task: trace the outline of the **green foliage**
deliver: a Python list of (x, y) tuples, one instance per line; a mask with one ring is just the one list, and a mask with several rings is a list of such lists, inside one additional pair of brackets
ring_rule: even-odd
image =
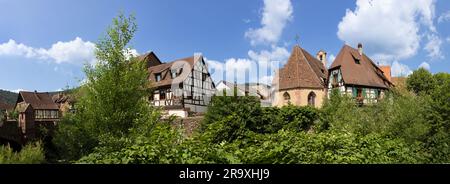
[(406, 82), (407, 84), (407, 89), (417, 94), (422, 94), (420, 93), (427, 94), (431, 94), (434, 89), (436, 86), (436, 81), (432, 74), (427, 70), (423, 68), (419, 68), (419, 69), (413, 72), (408, 78)]
[(375, 104), (359, 107), (352, 98), (333, 90), (321, 109), (289, 105), (281, 108), (273, 107), (261, 107), (258, 98), (247, 96), (238, 96), (236, 89), (233, 96), (217, 96), (213, 97), (199, 130), (190, 137), (183, 136), (183, 130), (171, 126), (174, 117), (163, 119), (159, 110), (149, 107), (144, 100), (149, 93), (146, 72), (141, 62), (126, 59), (124, 51), (136, 28), (133, 17), (127, 19), (120, 15), (108, 32), (108, 36), (97, 45), (97, 57), (100, 63), (93, 67), (87, 67), (88, 84), (77, 90), (81, 99), (76, 106), (77, 112), (64, 118), (61, 122), (54, 140), (62, 158), (78, 163), (129, 163), (136, 164), (159, 163), (194, 164), (203, 163), (256, 163), (281, 163), (285, 164), (298, 163), (450, 163), (450, 145), (449, 126), (450, 78), (448, 74), (441, 73), (433, 75), (424, 69), (416, 70), (407, 80), (407, 88), (412, 92), (394, 89), (385, 94), (385, 98)]
[(8, 117), (12, 119), (18, 120), (19, 114), (16, 110), (13, 110), (8, 112), (8, 114), (9, 112)]
[(43, 149), (40, 142), (38, 142), (33, 144), (29, 144), (23, 147), (20, 152), (15, 152), (8, 146), (0, 146), (0, 164), (36, 164), (43, 163), (45, 162), (45, 158)]
[(133, 16), (127, 18), (120, 14), (119, 17), (113, 20), (113, 24), (107, 32), (107, 36), (99, 41), (96, 45), (96, 56), (98, 63), (93, 67), (86, 65), (85, 71), (87, 78), (87, 83), (84, 85), (86, 92), (77, 105), (77, 109), (78, 113), (76, 115), (82, 117), (83, 121), (89, 124), (95, 124), (92, 128), (96, 129), (98, 134), (102, 134), (109, 133), (117, 136), (121, 136), (127, 133), (127, 130), (133, 126), (133, 122), (145, 115), (147, 109), (147, 103), (144, 99), (148, 94), (147, 88), (148, 84), (148, 80), (144, 62), (139, 62), (135, 59), (130, 60), (126, 58), (129, 53), (127, 46), (136, 30), (135, 20)]
[[(257, 117), (256, 115), (261, 114), (261, 108), (258, 97), (248, 96), (227, 96), (216, 96), (212, 97), (211, 103), (209, 104), (207, 112), (206, 112), (204, 121), (202, 123), (202, 130), (208, 125), (218, 121), (225, 117), (232, 115), (234, 112), (237, 116), (250, 117)], [(250, 124), (256, 124), (257, 122), (252, 119), (248, 118)]]
[(18, 94), (16, 93), (4, 90), (1, 90), (0, 88), (0, 102), (3, 102), (7, 104), (15, 104), (17, 100)]
[(416, 146), (410, 146), (399, 139), (388, 139), (375, 134), (360, 136), (353, 134), (334, 132), (326, 132), (315, 134), (310, 134), (303, 132), (281, 131), (276, 134), (264, 135), (256, 135), (252, 135), (249, 141), (244, 145), (238, 145), (235, 147), (241, 147), (241, 153), (236, 156), (244, 163), (286, 164), (301, 163), (395, 163), (416, 163), (421, 161), (421, 157), (417, 152), (420, 147)]
[(278, 115), (281, 119), (284, 125), (285, 125), (284, 128), (287, 129), (298, 131), (305, 131), (309, 129), (318, 118), (319, 114), (318, 110), (314, 108), (309, 106), (303, 107), (298, 107), (291, 105), (287, 105), (289, 106), (283, 106), (280, 110), (279, 114)]
[(128, 45), (132, 38), (136, 29), (135, 18), (131, 16), (127, 18), (123, 15), (119, 15), (119, 17), (114, 19), (112, 26), (107, 30), (107, 35), (96, 44), (96, 57), (98, 62), (94, 67), (86, 65), (85, 70), (87, 81), (78, 92), (83, 94), (79, 96), (78, 104), (75, 104), (76, 113), (72, 116), (68, 116), (61, 122), (57, 132), (53, 141), (60, 152), (61, 157), (65, 160), (75, 160), (92, 152), (98, 146), (102, 146), (105, 139), (115, 139), (120, 140), (120, 138), (129, 136), (131, 132), (130, 130), (142, 123), (148, 123), (153, 124), (158, 121), (151, 112), (154, 111), (149, 105), (146, 100), (150, 91), (147, 71), (145, 67), (145, 62), (140, 62), (135, 58), (129, 58), (130, 52)]

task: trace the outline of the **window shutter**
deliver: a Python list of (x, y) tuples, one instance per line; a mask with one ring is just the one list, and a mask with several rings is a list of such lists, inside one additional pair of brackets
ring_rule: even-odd
[(366, 98), (366, 88), (362, 88), (362, 94), (363, 98)]
[(357, 88), (355, 87), (352, 88), (353, 97), (357, 97)]

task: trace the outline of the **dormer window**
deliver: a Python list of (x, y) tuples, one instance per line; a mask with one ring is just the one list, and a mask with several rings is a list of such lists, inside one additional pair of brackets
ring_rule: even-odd
[(173, 79), (177, 77), (177, 71), (178, 70), (174, 69), (172, 70), (171, 71), (171, 78)]
[(360, 60), (356, 58), (355, 57), (355, 62), (356, 64), (360, 64)]
[(156, 75), (155, 73), (155, 78), (156, 82), (162, 81), (161, 80), (161, 73), (157, 73)]

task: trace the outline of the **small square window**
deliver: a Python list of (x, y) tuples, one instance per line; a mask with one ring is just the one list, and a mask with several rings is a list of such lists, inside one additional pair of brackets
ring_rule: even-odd
[(161, 73), (157, 73), (156, 75), (155, 73), (155, 78), (156, 82), (162, 81), (161, 80)]

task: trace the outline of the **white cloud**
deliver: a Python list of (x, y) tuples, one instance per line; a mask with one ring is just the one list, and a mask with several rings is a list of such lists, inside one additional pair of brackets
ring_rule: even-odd
[(392, 76), (396, 77), (403, 76), (407, 76), (411, 74), (412, 72), (411, 70), (407, 65), (399, 63), (398, 61), (394, 61), (391, 67), (392, 69), (391, 68), (392, 74)]
[[(279, 68), (281, 64), (286, 61), (290, 54), (286, 48), (287, 46), (285, 43), (284, 47), (277, 46), (283, 30), (288, 21), (292, 19), (293, 8), (290, 0), (264, 0), (264, 5), (261, 23), (263, 27), (256, 29), (250, 29), (245, 33), (245, 37), (249, 38), (251, 45), (263, 44), (264, 45), (270, 45), (270, 49), (255, 50), (251, 48), (248, 52), (248, 57), (244, 58), (229, 58), (222, 62), (221, 61), (205, 59), (206, 63), (214, 81), (218, 82), (218, 81), (223, 80), (233, 82), (235, 79), (238, 83), (251, 82), (258, 82), (271, 84), (275, 70)], [(242, 20), (248, 23), (250, 20)]]
[(256, 52), (253, 50), (248, 51), (248, 55), (250, 58), (251, 59), (255, 61), (265, 61), (263, 62), (272, 61), (282, 61), (286, 60), (289, 56), (289, 51), (284, 47), (279, 47), (273, 46), (271, 51), (265, 50), (259, 51), (261, 52)]
[(450, 21), (450, 10), (448, 11), (447, 11), (441, 14), (438, 19), (438, 23), (441, 23), (445, 21)]
[(426, 62), (422, 62), (419, 66), (418, 68), (423, 68), (427, 70), (430, 70), (430, 65)]
[(424, 48), (428, 53), (428, 56), (432, 58), (433, 59), (443, 59), (444, 57), (441, 51), (441, 46), (443, 41), (437, 36), (434, 34), (430, 35), (427, 35), (428, 42), (427, 43)]
[(83, 41), (81, 38), (77, 37), (74, 40), (66, 42), (59, 41), (51, 46), (49, 49), (39, 48), (34, 48), (21, 43), (16, 43), (16, 41), (11, 39), (7, 42), (0, 45), (0, 56), (16, 56), (28, 58), (33, 59), (45, 60), (50, 61), (57, 63), (64, 63), (81, 64), (86, 62), (93, 63), (95, 62), (95, 54), (94, 56), (95, 44), (88, 41)]
[(448, 37), (447, 36), (446, 41), (450, 43), (450, 37)]
[(126, 59), (130, 59), (131, 57), (135, 57), (139, 56), (139, 52), (138, 54), (137, 50), (128, 48), (123, 51), (123, 52), (125, 56)]
[(264, 0), (264, 6), (263, 10), (261, 23), (262, 27), (257, 29), (250, 29), (245, 33), (245, 37), (249, 38), (252, 45), (263, 44), (276, 44), (278, 41), (287, 22), (292, 19), (293, 8), (290, 0)]
[(433, 23), (435, 8), (435, 1), (431, 0), (420, 0), (404, 2), (404, 0), (377, 1), (365, 0), (357, 0), (356, 7), (354, 11), (347, 9), (346, 14), (342, 19), (338, 26), (338, 30), (337, 34), (339, 38), (354, 47), (359, 42), (363, 43), (364, 50), (373, 55), (374, 59), (384, 60), (383, 63), (407, 58), (415, 56), (420, 46), (421, 37), (426, 33), (436, 33), (436, 29)]
[(18, 88), (20, 89), (10, 90), (6, 90), (8, 91), (16, 93), (19, 93), (21, 91), (29, 91), (24, 89)]
[(285, 62), (290, 55), (286, 48), (273, 46), (270, 50), (263, 50), (258, 52), (253, 50), (248, 51), (248, 58), (231, 58), (227, 59), (223, 62), (212, 60), (205, 58), (209, 70), (215, 82), (216, 81), (224, 80), (227, 81), (232, 81), (236, 80), (241, 83), (248, 82), (264, 82), (270, 85), (274, 74), (274, 71), (280, 67), (282, 62)]
[(0, 44), (0, 55), (20, 56), (23, 56), (27, 58), (32, 58), (37, 56), (36, 49), (33, 48), (25, 45), (23, 44), (19, 44), (14, 40), (10, 39), (8, 42)]
[(249, 19), (243, 19), (242, 21), (247, 24), (251, 22), (251, 20)]

